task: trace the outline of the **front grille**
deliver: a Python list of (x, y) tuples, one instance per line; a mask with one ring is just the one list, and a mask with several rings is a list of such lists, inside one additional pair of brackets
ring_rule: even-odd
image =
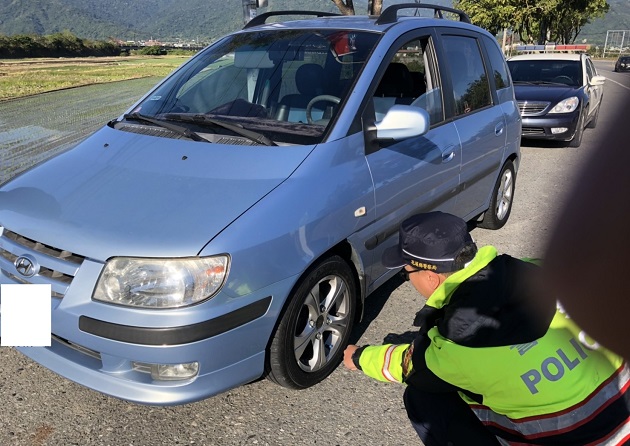
[(521, 116), (534, 116), (543, 114), (545, 110), (546, 110), (550, 103), (548, 102), (536, 102), (522, 101), (518, 101), (518, 106)]
[[(15, 282), (27, 284), (51, 284), (52, 297), (63, 298), (82, 263), (84, 258), (71, 252), (59, 249), (27, 238), (0, 226), (0, 272)], [(15, 264), (16, 260), (23, 256), (28, 256), (29, 259), (33, 259), (39, 268), (38, 272), (30, 278), (18, 272)]]
[(522, 130), (522, 135), (525, 136), (544, 136), (545, 132), (544, 128), (534, 127), (523, 127)]

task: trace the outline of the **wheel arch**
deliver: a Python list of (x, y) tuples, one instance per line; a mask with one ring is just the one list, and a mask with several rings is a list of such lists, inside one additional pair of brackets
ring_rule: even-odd
[[(356, 301), (357, 309), (355, 313), (355, 323), (360, 321), (363, 316), (367, 287), (366, 283), (363, 263), (358, 253), (348, 240), (343, 240), (338, 243), (314, 259), (296, 280), (286, 298), (275, 322), (272, 333), (275, 333), (287, 310), (294, 295), (304, 279), (322, 262), (326, 259), (337, 256), (343, 259), (349, 266), (354, 278), (356, 285)], [(269, 359), (269, 349), (274, 337), (270, 335), (265, 352), (265, 364)], [(266, 366), (264, 376), (268, 375), (268, 371)]]
[(357, 320), (354, 322), (358, 322), (363, 318), (364, 303), (366, 298), (367, 292), (366, 276), (363, 262), (358, 252), (348, 239), (341, 241), (324, 252), (312, 261), (307, 268), (303, 271), (295, 282), (283, 305), (282, 315), (286, 309), (292, 296), (302, 281), (312, 270), (317, 265), (325, 259), (329, 258), (336, 255), (346, 261), (352, 272), (357, 285), (357, 310), (356, 314)]

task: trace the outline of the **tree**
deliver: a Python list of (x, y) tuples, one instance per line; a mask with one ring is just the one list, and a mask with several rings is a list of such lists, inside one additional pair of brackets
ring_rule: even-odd
[[(355, 10), (353, 0), (331, 0), (337, 7), (343, 15), (355, 15)], [(368, 0), (368, 9), (367, 11), (368, 15), (380, 15), (382, 10), (382, 4), (383, 0)]]
[(575, 8), (567, 8), (560, 5), (557, 10), (557, 14), (553, 16), (553, 30), (550, 34), (551, 40), (562, 43), (573, 43), (584, 26), (594, 18), (603, 17), (610, 8), (606, 0), (573, 0), (565, 2), (568, 4), (574, 4)]
[(461, 9), (469, 15), (472, 22), (488, 30), (494, 34), (498, 34), (503, 29), (509, 28), (518, 33), (523, 41), (543, 44), (549, 40), (561, 43), (570, 43), (574, 42), (583, 26), (593, 19), (603, 16), (608, 10), (609, 6), (606, 0), (538, 0), (534, 2), (527, 0), (455, 0), (454, 7)]

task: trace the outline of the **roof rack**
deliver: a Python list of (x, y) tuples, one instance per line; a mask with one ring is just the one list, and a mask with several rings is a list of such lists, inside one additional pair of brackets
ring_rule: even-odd
[(402, 9), (432, 9), (434, 12), (434, 17), (442, 19), (443, 18), (442, 11), (452, 12), (458, 15), (460, 22), (471, 23), (469, 16), (463, 11), (449, 7), (429, 4), (417, 3), (406, 3), (404, 4), (399, 4), (390, 6), (385, 9), (377, 20), (376, 23), (377, 25), (393, 23), (397, 22), (398, 18), (398, 11)]
[(273, 16), (290, 15), (308, 15), (320, 17), (329, 16), (339, 16), (340, 14), (328, 12), (315, 11), (295, 10), (289, 10), (285, 11), (272, 11), (261, 14), (255, 17), (246, 24), (243, 29), (264, 24), (268, 18)]

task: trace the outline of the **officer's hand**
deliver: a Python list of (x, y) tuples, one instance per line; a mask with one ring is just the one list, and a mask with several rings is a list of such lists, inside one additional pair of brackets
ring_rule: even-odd
[(344, 356), (343, 363), (346, 368), (350, 370), (357, 370), (357, 368), (354, 363), (352, 359), (352, 357), (354, 353), (358, 348), (358, 346), (351, 344), (349, 345), (348, 345), (344, 352)]

